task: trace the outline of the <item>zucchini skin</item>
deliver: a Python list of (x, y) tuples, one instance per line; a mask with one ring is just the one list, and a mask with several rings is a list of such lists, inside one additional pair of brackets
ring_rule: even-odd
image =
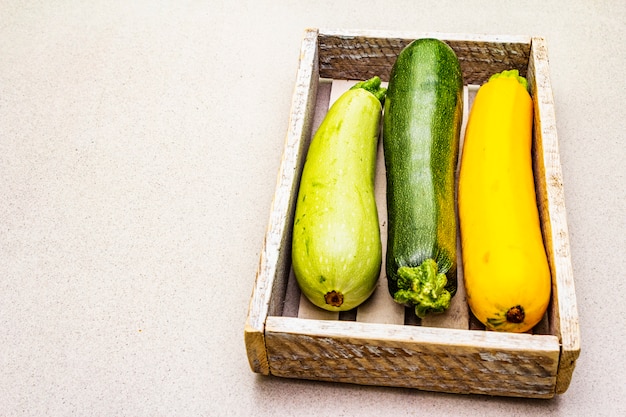
[[(401, 51), (392, 69), (385, 104), (383, 131), (383, 140), (387, 181), (388, 231), (386, 260), (386, 271), (389, 291), (395, 301), (408, 306), (414, 306), (419, 318), (431, 313), (445, 311), (457, 288), (457, 230), (455, 192), (455, 182), (463, 109), (463, 79), (458, 58), (452, 49), (441, 40), (425, 38), (415, 40)], [(427, 260), (429, 272), (420, 273), (421, 280), (432, 281), (420, 284), (425, 294), (406, 294), (416, 288), (416, 282), (408, 282), (402, 268), (418, 268)]]
[(518, 75), (517, 69), (496, 74), (479, 89), (469, 116), (460, 168), (458, 201), (465, 284), (468, 303), (475, 317), (491, 330), (521, 333), (531, 330), (542, 318), (550, 302), (551, 290), (551, 273), (542, 234), (532, 164), (533, 99), (527, 91), (526, 80)]
[(382, 265), (382, 247), (378, 214), (374, 192), (377, 149), (382, 115), (381, 99), (384, 99), (384, 89), (380, 89), (380, 79), (376, 77), (371, 80), (361, 83), (341, 95), (329, 110), (312, 140), (304, 166), (296, 204), (292, 243), (292, 257), (294, 272), (302, 293), (315, 305), (328, 311), (343, 311), (353, 309), (365, 301), (375, 289)]

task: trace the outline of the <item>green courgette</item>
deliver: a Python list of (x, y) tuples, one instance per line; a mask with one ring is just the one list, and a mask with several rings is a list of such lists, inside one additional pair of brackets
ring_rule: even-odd
[(381, 78), (375, 77), (370, 80), (359, 83), (341, 95), (330, 108), (311, 142), (304, 165), (296, 203), (292, 243), (292, 264), (297, 281), (302, 292), (311, 302), (321, 308), (332, 311), (350, 310), (364, 302), (374, 291), (380, 273), (382, 261), (382, 249), (377, 208), (374, 195), (374, 184), (377, 148), (385, 89), (380, 87)]
[(386, 269), (389, 291), (396, 302), (408, 306), (413, 306), (418, 317), (447, 310), (457, 287), (457, 268), (456, 253), (457, 235), (455, 197), (455, 182), (463, 108), (463, 78), (457, 56), (447, 44), (437, 39), (417, 39), (401, 51), (392, 69), (384, 109), (383, 140), (387, 182), (388, 234), (386, 258)]

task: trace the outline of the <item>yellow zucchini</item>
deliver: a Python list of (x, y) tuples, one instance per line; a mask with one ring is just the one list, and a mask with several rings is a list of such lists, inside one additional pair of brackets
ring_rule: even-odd
[(542, 235), (536, 199), (531, 153), (533, 114), (533, 103), (526, 86), (526, 81), (515, 69), (495, 75), (479, 89), (469, 116), (462, 153), (459, 177), (458, 203), (465, 285), (469, 305), (473, 313), (488, 329), (515, 332), (527, 332), (541, 320), (549, 303), (551, 291), (551, 277)]

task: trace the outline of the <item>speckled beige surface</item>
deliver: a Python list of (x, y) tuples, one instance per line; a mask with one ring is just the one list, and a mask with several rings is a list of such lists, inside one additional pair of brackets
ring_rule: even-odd
[[(286, 2), (122, 2), (0, 2), (0, 389), (0, 415), (257, 416), (416, 416), (465, 416), (626, 415), (626, 369), (620, 353), (626, 336), (623, 273), (626, 269), (626, 190), (623, 104), (626, 30), (626, 2), (544, 2), (456, 2), (443, 0), (420, 2)], [(285, 136), (301, 38), (305, 27), (541, 35), (548, 43), (581, 328), (582, 351), (568, 392), (550, 401), (439, 394), (380, 387), (365, 387), (260, 377), (249, 370), (243, 339), (243, 328)]]

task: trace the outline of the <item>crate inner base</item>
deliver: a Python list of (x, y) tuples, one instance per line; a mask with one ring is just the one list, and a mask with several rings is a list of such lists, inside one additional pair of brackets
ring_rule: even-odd
[[(314, 305), (301, 293), (289, 261), (287, 284), (281, 304), (283, 317), (294, 317), (303, 319), (327, 320), (429, 327), (484, 331), (486, 327), (473, 316), (467, 304), (464, 290), (461, 247), (458, 245), (458, 290), (452, 300), (450, 309), (443, 314), (433, 315), (421, 319), (416, 316), (412, 308), (406, 308), (394, 302), (387, 289), (387, 282), (385, 273), (384, 254), (386, 250), (387, 218), (385, 189), (386, 185), (382, 140), (379, 140), (375, 186), (375, 191), (383, 249), (383, 263), (376, 290), (370, 298), (360, 306), (352, 310), (343, 312), (332, 312), (324, 310)], [(314, 134), (331, 104), (356, 81), (323, 79), (319, 80), (312, 130)], [(463, 136), (468, 116), (478, 85), (466, 85), (464, 89), (463, 122), (461, 132), (461, 150), (463, 143)], [(528, 333), (538, 335), (550, 335), (549, 308), (541, 321)], [(308, 148), (309, 137), (306, 146)]]

